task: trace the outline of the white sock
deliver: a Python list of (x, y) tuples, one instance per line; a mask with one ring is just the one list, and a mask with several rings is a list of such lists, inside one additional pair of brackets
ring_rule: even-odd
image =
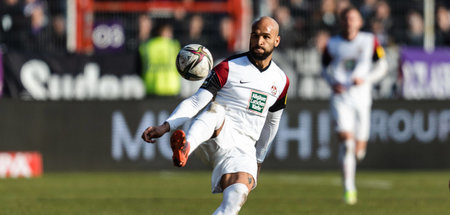
[(221, 204), (216, 210), (213, 214), (214, 215), (237, 215), (240, 210), (242, 206), (245, 202), (247, 198), (249, 192), (248, 188), (245, 184), (239, 183), (235, 183), (237, 184), (233, 184), (226, 188), (223, 192), (223, 200)]
[(214, 102), (213, 102), (207, 111), (203, 111), (193, 122), (190, 127), (186, 135), (186, 139), (190, 146), (190, 150), (189, 155), (201, 144), (211, 138), (215, 130), (220, 128), (224, 121), (225, 111), (224, 107)]
[(344, 187), (345, 191), (354, 191), (356, 190), (355, 179), (356, 165), (355, 150), (355, 141), (351, 139), (350, 140), (346, 140), (340, 145), (340, 149), (339, 158), (342, 170), (342, 174)]

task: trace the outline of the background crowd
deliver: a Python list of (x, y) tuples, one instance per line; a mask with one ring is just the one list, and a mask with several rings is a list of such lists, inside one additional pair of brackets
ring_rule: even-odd
[[(373, 32), (386, 49), (389, 65), (390, 75), (381, 84), (374, 98), (388, 98), (394, 96), (398, 65), (398, 47), (405, 46), (424, 47), (424, 0), (301, 0), (255, 0), (251, 1), (253, 17), (264, 15), (272, 16), (279, 22), (282, 41), (274, 59), (285, 65), (283, 69), (290, 75), (294, 85), (299, 86), (290, 92), (292, 96), (307, 99), (325, 98), (329, 96), (329, 92), (325, 86), (322, 90), (316, 90), (316, 86), (324, 84), (320, 79), (320, 55), (330, 37), (338, 32), (339, 20), (338, 15), (343, 8), (352, 5), (359, 9), (364, 19), (364, 25), (363, 30)], [(236, 33), (233, 24), (233, 18), (226, 13), (188, 13), (180, 8), (171, 12), (132, 13), (128, 12), (115, 13), (109, 12), (99, 12), (94, 14), (95, 21), (110, 20), (118, 20), (122, 23), (125, 38), (123, 48), (114, 52), (137, 53), (140, 46), (158, 35), (156, 31), (160, 25), (170, 25), (173, 32), (171, 38), (179, 42), (180, 47), (192, 43), (199, 43), (209, 48), (214, 56), (215, 60), (219, 60), (232, 53), (243, 51), (235, 49), (230, 41)], [(26, 52), (32, 52), (56, 54), (69, 53), (67, 47), (67, 1), (25, 0), (0, 0), (0, 46), (4, 53), (10, 50), (20, 50)], [(450, 46), (450, 2), (446, 1), (436, 0), (435, 11), (435, 46), (440, 47)]]

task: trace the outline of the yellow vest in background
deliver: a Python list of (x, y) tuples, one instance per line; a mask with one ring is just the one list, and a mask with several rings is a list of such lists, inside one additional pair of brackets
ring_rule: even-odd
[(180, 45), (178, 41), (169, 38), (161, 37), (156, 37), (140, 45), (139, 50), (143, 65), (143, 77), (146, 87), (147, 95), (158, 95), (169, 96), (178, 95), (180, 91), (181, 80), (176, 68), (176, 64), (175, 64), (177, 55), (180, 49)]

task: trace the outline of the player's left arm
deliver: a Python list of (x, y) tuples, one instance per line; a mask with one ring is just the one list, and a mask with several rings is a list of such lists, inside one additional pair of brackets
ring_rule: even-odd
[(269, 112), (266, 119), (264, 126), (261, 133), (260, 137), (256, 143), (256, 155), (258, 164), (264, 163), (263, 162), (270, 147), (276, 135), (279, 125), (283, 111), (283, 109), (279, 110), (274, 112)]
[(368, 78), (367, 76), (367, 80), (371, 83), (375, 83), (379, 81), (387, 74), (388, 68), (387, 61), (385, 56), (385, 52), (383, 48), (376, 37), (374, 39), (374, 51), (372, 59), (373, 61), (373, 65), (370, 72)]
[(259, 169), (261, 165), (260, 165), (264, 160), (269, 149), (276, 135), (284, 108), (286, 107), (287, 97), (287, 91), (289, 87), (289, 80), (286, 75), (286, 83), (284, 88), (281, 94), (277, 100), (270, 108), (264, 125), (260, 136), (255, 146), (256, 148), (256, 153), (258, 165)]
[(264, 126), (261, 133), (260, 137), (256, 143), (255, 148), (256, 146), (256, 154), (258, 170), (257, 172), (257, 176), (258, 178), (259, 174), (262, 164), (264, 161), (267, 154), (276, 135), (282, 115), (283, 109), (273, 112), (269, 112), (266, 119)]

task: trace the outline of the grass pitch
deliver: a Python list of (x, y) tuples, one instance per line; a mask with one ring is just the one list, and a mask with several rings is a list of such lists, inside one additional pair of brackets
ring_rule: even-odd
[[(19, 214), (93, 214), (98, 215), (131, 214), (181, 214), (212, 214), (221, 202), (221, 194), (210, 194), (210, 172), (177, 171), (169, 172), (77, 173), (49, 173), (40, 178), (28, 179), (0, 179), (0, 214), (14, 215)], [(448, 186), (450, 177), (450, 171), (404, 172), (367, 172), (361, 171), (357, 173), (357, 183), (359, 194), (358, 203), (353, 206), (347, 206), (342, 201), (342, 191), (339, 172), (271, 172), (262, 170), (257, 188), (250, 195), (240, 214), (299, 214), (330, 215), (374, 214), (393, 215), (439, 215), (450, 214), (450, 194)]]

